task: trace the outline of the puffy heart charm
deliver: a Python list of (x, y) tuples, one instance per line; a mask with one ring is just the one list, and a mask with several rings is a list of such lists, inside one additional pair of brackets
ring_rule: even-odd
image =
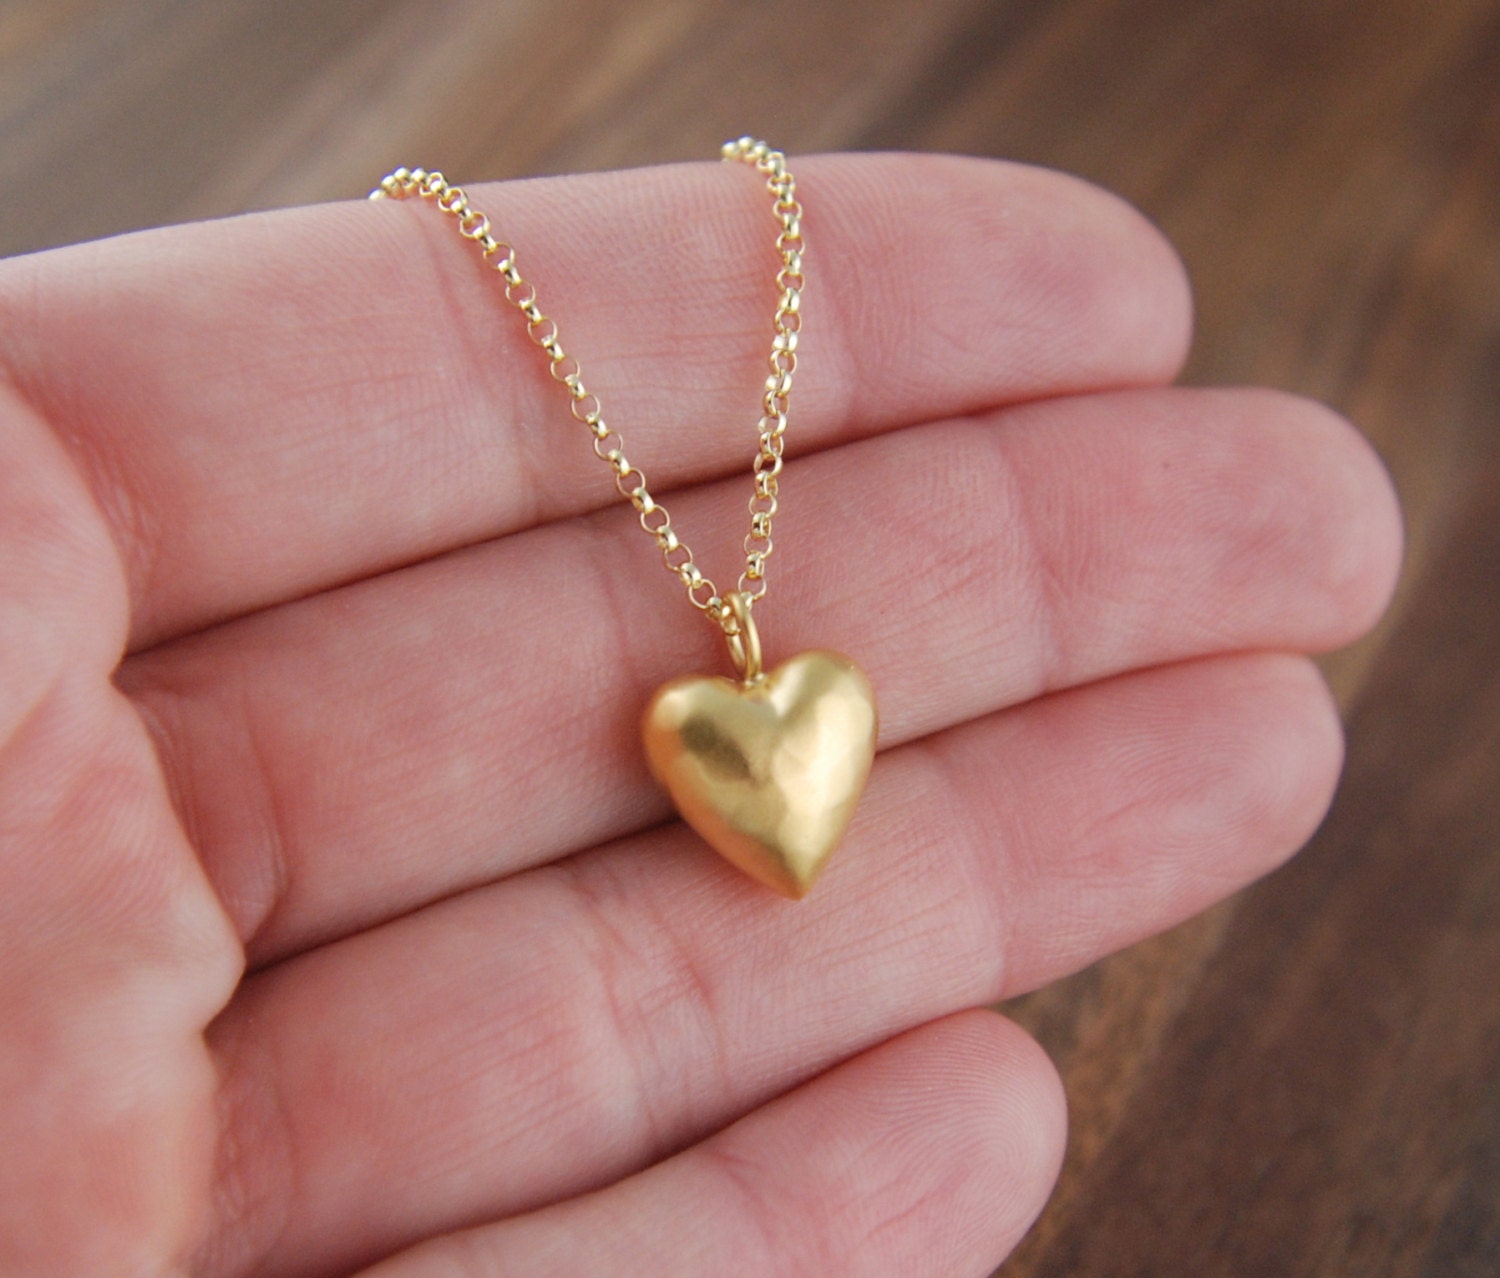
[(872, 765), (878, 724), (873, 691), (864, 673), (848, 658), (829, 651), (808, 651), (747, 684), (720, 677), (684, 677), (660, 687), (644, 713), (643, 732), (649, 767), (674, 801), (682, 817), (727, 860), (758, 881), (794, 899), (804, 896), (846, 829)]

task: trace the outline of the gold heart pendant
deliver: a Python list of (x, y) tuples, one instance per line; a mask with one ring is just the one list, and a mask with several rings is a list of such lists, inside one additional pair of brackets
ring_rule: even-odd
[(848, 825), (872, 765), (877, 731), (877, 716), (872, 687), (860, 668), (839, 653), (814, 650), (797, 655), (767, 674), (739, 684), (724, 677), (683, 677), (659, 688), (644, 713), (643, 732), (649, 767), (672, 798), (685, 821), (730, 862), (759, 882), (795, 899), (805, 895)]

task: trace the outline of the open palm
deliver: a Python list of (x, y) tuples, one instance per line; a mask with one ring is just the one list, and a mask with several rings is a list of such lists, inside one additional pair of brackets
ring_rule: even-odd
[[(641, 763), (636, 716), (657, 683), (724, 665), (721, 641), (660, 569), (511, 309), (446, 220), (419, 206), (335, 205), (162, 231), (0, 263), (0, 1235), (5, 1275), (468, 1275), (978, 1275), (1002, 1258), (1041, 1207), (1061, 1156), (1065, 1123), (1056, 1075), (1034, 1044), (983, 1005), (1050, 981), (1202, 909), (1290, 854), (1321, 817), (1339, 767), (1339, 724), (1307, 653), (1355, 638), (1384, 606), (1398, 558), (1398, 517), (1383, 472), (1354, 432), (1320, 408), (1267, 392), (1167, 389), (1186, 344), (1190, 303), (1172, 253), (1132, 212), (1080, 182), (1013, 166), (935, 157), (819, 157), (798, 163), (809, 244), (804, 336), (769, 596), (757, 615), (769, 662), (814, 645), (846, 651), (869, 672), (881, 702), (882, 752), (846, 842), (808, 901), (789, 904), (731, 871), (672, 816)], [(472, 189), (537, 285), (641, 465), (711, 575), (732, 577), (743, 529), (775, 266), (762, 193), (745, 170), (699, 165)]]

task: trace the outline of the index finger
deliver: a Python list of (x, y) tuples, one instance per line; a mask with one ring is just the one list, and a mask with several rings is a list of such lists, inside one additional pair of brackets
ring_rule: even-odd
[[(475, 252), (430, 208), (346, 203), (161, 230), (0, 263), (0, 367), (67, 442), (111, 523), (131, 582), (134, 647), (471, 543), (619, 500), (541, 357)], [(950, 156), (819, 156), (794, 162), (806, 215), (808, 285), (788, 452), (813, 450), (905, 424), (1040, 396), (1169, 380), (1180, 365), (1189, 326), (1188, 294), (1171, 248), (1125, 204), (1072, 178), (1019, 166)], [(775, 299), (774, 225), (753, 172), (704, 163), (472, 188), (474, 197), (518, 256), (656, 493), (750, 467)]]

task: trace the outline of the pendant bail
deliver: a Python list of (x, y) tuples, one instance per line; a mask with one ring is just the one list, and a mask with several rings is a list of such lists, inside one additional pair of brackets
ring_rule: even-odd
[(739, 590), (726, 593), (724, 607), (719, 619), (725, 634), (731, 659), (742, 682), (747, 687), (762, 679), (762, 654), (757, 630), (751, 616), (751, 601)]

